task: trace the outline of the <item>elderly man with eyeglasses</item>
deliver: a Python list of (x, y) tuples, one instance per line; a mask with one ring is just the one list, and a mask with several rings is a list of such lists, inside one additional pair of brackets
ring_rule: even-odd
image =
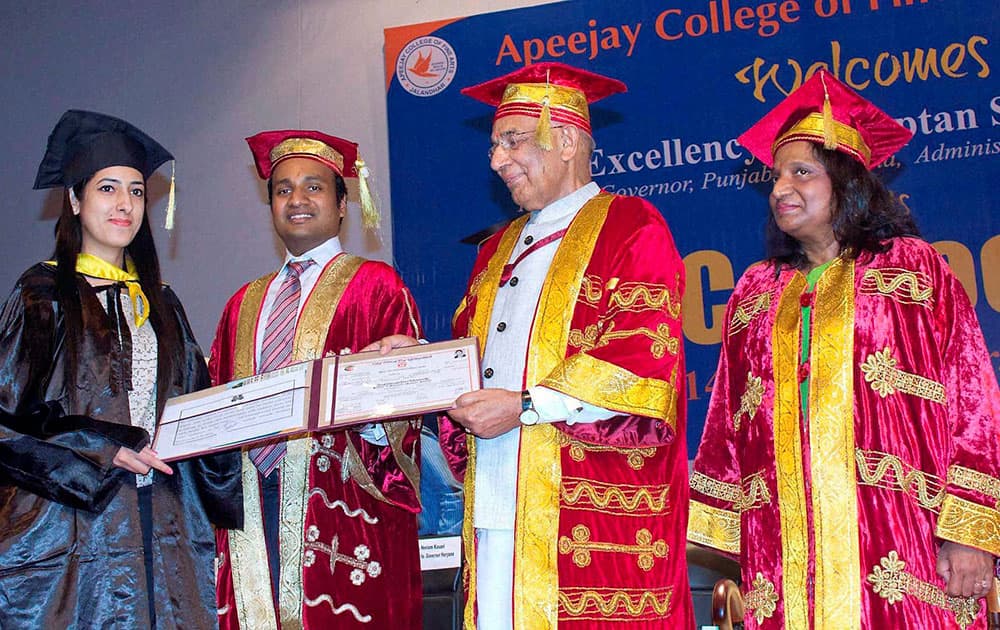
[[(482, 349), (483, 389), (460, 396), (442, 424), (440, 442), (457, 476), (464, 477), (467, 505), (465, 527), (467, 585), (466, 628), (533, 628), (691, 628), (694, 622), (685, 562), (687, 475), (683, 349), (680, 310), (685, 271), (663, 216), (644, 199), (606, 194), (592, 181), (589, 166), (593, 148), (588, 103), (626, 90), (622, 82), (557, 63), (541, 63), (462, 91), (496, 108), (489, 165), (501, 177), (524, 214), (482, 244), (466, 293), (454, 317), (454, 336), (478, 336)], [(381, 340), (382, 349), (415, 342), (398, 336)]]

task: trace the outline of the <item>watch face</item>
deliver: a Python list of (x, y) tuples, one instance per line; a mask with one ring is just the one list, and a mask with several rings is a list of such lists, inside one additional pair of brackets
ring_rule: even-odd
[(521, 412), (519, 419), (522, 424), (528, 425), (532, 425), (536, 424), (539, 420), (539, 416), (538, 412), (534, 409), (528, 409)]

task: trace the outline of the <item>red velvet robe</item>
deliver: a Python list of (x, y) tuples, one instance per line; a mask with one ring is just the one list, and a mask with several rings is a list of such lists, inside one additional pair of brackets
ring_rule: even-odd
[[(644, 200), (600, 193), (581, 208), (560, 243), (544, 283), (532, 328), (525, 370), (525, 387), (539, 384), (621, 414), (593, 424), (543, 424), (521, 427), (515, 516), (514, 625), (520, 628), (691, 628), (694, 622), (685, 559), (687, 476), (683, 350), (680, 313), (684, 268), (662, 216)], [(482, 245), (467, 292), (453, 322), (455, 336), (477, 336), (483, 349), (488, 343), (489, 322), (501, 272), (527, 219), (525, 215)], [(474, 505), (475, 443), (453, 423), (444, 421), (441, 430), (441, 444), (459, 479), (464, 475), (467, 506), (464, 532), (467, 588), (466, 627), (473, 627), (476, 588), (472, 520)]]
[[(897, 238), (886, 253), (832, 262), (809, 294), (802, 273), (768, 264), (755, 265), (741, 278), (729, 302), (721, 355), (706, 425), (691, 481), (690, 540), (740, 556), (749, 628), (985, 628), (982, 601), (945, 597), (935, 566), (940, 541), (949, 540), (1000, 554), (1000, 455), (997, 444), (1000, 396), (980, 328), (965, 291), (934, 248), (919, 239)], [(801, 307), (812, 303), (810, 360), (799, 368)], [(803, 419), (798, 384), (809, 373), (808, 415)]]
[[(419, 510), (417, 465), (420, 425), (407, 420), (384, 423), (390, 446), (372, 446), (353, 430), (310, 435), (288, 441), (288, 452), (281, 464), (280, 586), (277, 598), (272, 595), (262, 528), (258, 471), (244, 453), (244, 482), (247, 486), (245, 529), (217, 531), (219, 620), (221, 628), (276, 628), (274, 602), (276, 598), (282, 628), (420, 628), (422, 621), (422, 597), (415, 515)], [(411, 296), (396, 273), (386, 265), (341, 253), (329, 263), (306, 301), (296, 327), (294, 361), (324, 357), (347, 348), (353, 352), (385, 336), (397, 333), (420, 337), (418, 318)], [(212, 348), (210, 366), (213, 383), (223, 383), (255, 373), (254, 338), (261, 306), (273, 273), (245, 285), (226, 304)]]

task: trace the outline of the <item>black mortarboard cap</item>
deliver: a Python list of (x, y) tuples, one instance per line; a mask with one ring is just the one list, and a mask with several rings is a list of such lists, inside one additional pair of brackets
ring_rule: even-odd
[(59, 187), (71, 187), (103, 168), (110, 166), (127, 166), (137, 169), (147, 179), (162, 163), (175, 159), (163, 146), (133, 125), (118, 118), (99, 113), (79, 110), (69, 110), (62, 116), (49, 136), (46, 151), (39, 167), (34, 185), (35, 189)]

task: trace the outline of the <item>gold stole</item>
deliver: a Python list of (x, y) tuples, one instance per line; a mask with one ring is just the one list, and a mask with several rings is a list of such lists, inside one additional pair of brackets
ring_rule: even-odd
[[(264, 534), (257, 469), (243, 450), (244, 530), (230, 530), (230, 548), (233, 584), (240, 626), (244, 628), (274, 628), (273, 602)], [(287, 440), (287, 452), (281, 463), (281, 500), (279, 524), (280, 557), (279, 610), (282, 630), (294, 630), (302, 627), (302, 569), (304, 520), (309, 488), (308, 481), (311, 435)], [(365, 259), (341, 253), (329, 263), (305, 303), (296, 326), (292, 362), (298, 362), (321, 358), (330, 324), (345, 290)], [(276, 274), (272, 273), (249, 284), (241, 304), (235, 339), (233, 379), (254, 375), (256, 368), (255, 341), (258, 318), (267, 289)], [(364, 487), (378, 492), (354, 448), (350, 445), (347, 456), (351, 461), (352, 476), (358, 474)]]
[[(558, 430), (549, 423), (521, 428), (515, 521), (514, 566), (514, 628), (518, 630), (537, 630), (556, 627), (558, 620), (558, 537), (561, 472)], [(565, 358), (570, 327), (585, 270), (614, 197), (601, 192), (586, 203), (573, 220), (566, 235), (561, 241), (543, 284), (529, 344), (530, 351), (526, 372), (526, 384), (532, 386), (550, 374)], [(507, 230), (485, 271), (475, 312), (469, 326), (469, 333), (479, 338), (481, 349), (486, 347), (489, 324), (503, 266), (509, 259), (528, 217), (518, 218)], [(463, 532), (468, 570), (469, 597), (465, 612), (465, 627), (474, 628), (474, 607), (476, 588), (476, 570), (473, 519), (475, 468), (474, 438), (467, 438), (469, 454), (465, 483), (466, 515)]]
[[(811, 499), (816, 557), (814, 624), (815, 629), (860, 629), (860, 561), (856, 471), (854, 463), (854, 406), (853, 383), (854, 349), (854, 262), (838, 259), (824, 272), (815, 287), (810, 355), (809, 431)], [(800, 295), (806, 287), (805, 279), (797, 272), (781, 296), (772, 335), (775, 388), (774, 426), (783, 565), (781, 593), (785, 611), (785, 629), (809, 628), (808, 581), (809, 535), (807, 523), (798, 375), (801, 317)]]

